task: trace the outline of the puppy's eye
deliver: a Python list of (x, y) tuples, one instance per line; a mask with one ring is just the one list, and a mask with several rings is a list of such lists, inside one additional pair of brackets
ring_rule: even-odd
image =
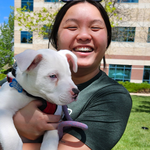
[(54, 79), (58, 77), (55, 75), (49, 75), (51, 76), (49, 77)]

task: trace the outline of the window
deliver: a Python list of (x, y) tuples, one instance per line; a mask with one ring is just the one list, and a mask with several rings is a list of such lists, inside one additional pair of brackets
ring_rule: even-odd
[(148, 35), (147, 42), (150, 43), (150, 26), (148, 30)]
[(113, 28), (112, 29), (112, 41), (125, 42), (134, 42), (135, 34), (135, 27), (115, 27)]
[(22, 9), (25, 5), (27, 10), (28, 9), (30, 9), (28, 10), (33, 11), (33, 4), (34, 0), (22, 0), (21, 3), (21, 7)]
[(21, 31), (21, 43), (27, 43), (31, 44), (32, 42), (33, 33), (31, 32), (25, 31)]
[(131, 66), (129, 65), (109, 65), (109, 77), (117, 81), (129, 81), (130, 83), (131, 71)]
[(146, 82), (150, 83), (150, 66), (144, 66), (143, 80), (143, 82)]
[(139, 0), (118, 0), (118, 2), (127, 3), (138, 3)]
[(46, 2), (59, 2), (59, 0), (43, 0)]

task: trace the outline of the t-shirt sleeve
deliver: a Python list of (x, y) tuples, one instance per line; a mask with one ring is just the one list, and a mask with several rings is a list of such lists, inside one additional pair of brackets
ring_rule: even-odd
[(129, 94), (123, 87), (119, 86), (112, 86), (105, 88), (101, 89), (101, 91), (97, 91), (93, 96), (89, 98), (88, 103), (84, 107), (82, 111), (75, 120), (84, 123), (88, 125), (88, 130), (84, 131), (80, 129), (75, 128), (71, 128), (65, 131), (66, 132), (78, 138), (79, 139), (89, 147), (93, 150), (109, 150), (113, 148), (114, 146), (119, 140), (123, 134), (124, 133), (132, 106), (132, 102), (131, 98)]

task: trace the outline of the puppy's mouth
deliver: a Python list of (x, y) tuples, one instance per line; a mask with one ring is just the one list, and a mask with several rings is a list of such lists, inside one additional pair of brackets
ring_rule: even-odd
[(94, 49), (90, 47), (77, 47), (73, 49), (73, 51), (78, 52), (84, 52), (85, 53), (92, 52)]
[(72, 98), (75, 102), (77, 99), (77, 95), (75, 96), (73, 96)]

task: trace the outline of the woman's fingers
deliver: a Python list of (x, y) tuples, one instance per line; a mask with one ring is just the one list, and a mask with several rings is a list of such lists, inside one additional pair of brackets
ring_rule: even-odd
[(56, 115), (51, 115), (43, 113), (43, 115), (47, 123), (58, 123), (60, 121), (61, 117), (62, 116)]
[(30, 103), (37, 107), (39, 107), (43, 104), (42, 101), (38, 100), (35, 100), (31, 102)]
[(59, 123), (49, 123), (45, 124), (45, 127), (43, 127), (47, 130), (56, 130), (58, 127)]

